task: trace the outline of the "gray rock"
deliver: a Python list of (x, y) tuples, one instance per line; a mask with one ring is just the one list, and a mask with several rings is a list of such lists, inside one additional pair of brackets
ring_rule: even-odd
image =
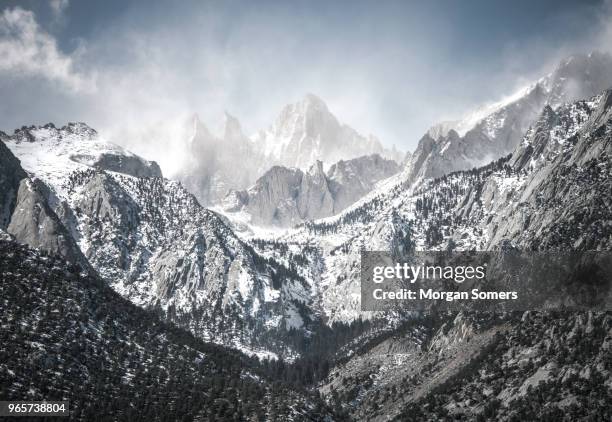
[[(484, 116), (474, 124), (446, 122), (431, 129), (420, 141), (416, 150), (407, 166), (409, 183), (422, 179), (439, 177), (457, 170), (466, 170), (485, 165), (494, 160), (507, 155), (514, 150), (529, 127), (535, 123), (544, 107), (549, 106), (553, 111), (565, 103), (591, 97), (612, 86), (612, 55), (595, 52), (587, 55), (576, 55), (563, 60), (552, 73), (541, 79), (521, 96)], [(453, 129), (461, 128), (466, 129), (462, 137)]]
[(334, 213), (338, 213), (349, 206), (374, 189), (377, 182), (392, 176), (400, 171), (400, 167), (396, 161), (383, 158), (377, 154), (367, 155), (350, 160), (342, 160), (332, 165), (327, 172), (327, 176), (334, 201)]
[(22, 168), (19, 161), (3, 142), (8, 137), (3, 132), (0, 136), (0, 229), (7, 229), (17, 201), (17, 195), (21, 181), (27, 177), (26, 173)]
[(244, 209), (251, 217), (253, 224), (266, 226), (273, 225), (285, 227), (308, 221), (331, 216), (341, 211), (358, 200), (373, 189), (376, 183), (400, 171), (397, 163), (375, 154), (336, 163), (325, 174), (322, 161), (317, 161), (307, 172), (294, 168), (275, 166), (267, 172), (249, 190), (232, 192), (224, 199), (224, 209), (232, 213)]
[(84, 268), (90, 268), (86, 260), (75, 243), (73, 238), (63, 225), (57, 216), (48, 204), (47, 199), (44, 194), (44, 187), (40, 181), (34, 181), (26, 178), (21, 180), (18, 192), (16, 205), (7, 229), (8, 233), (14, 236), (15, 240), (35, 248), (39, 248), (61, 256), (73, 262), (82, 264)]
[(158, 164), (154, 161), (145, 160), (138, 156), (113, 153), (101, 153), (95, 157), (90, 163), (91, 156), (83, 156), (76, 154), (71, 156), (71, 160), (85, 164), (100, 170), (107, 170), (125, 174), (137, 177), (162, 177), (162, 173)]

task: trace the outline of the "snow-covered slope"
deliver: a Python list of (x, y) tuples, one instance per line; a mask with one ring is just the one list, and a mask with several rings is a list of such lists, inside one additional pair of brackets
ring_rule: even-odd
[(386, 188), (373, 191), (365, 198), (336, 216), (305, 224), (301, 229), (288, 232), (285, 236), (286, 241), (316, 246), (320, 252), (320, 286), (323, 311), (333, 320), (351, 320), (361, 316), (371, 317), (360, 312), (360, 250), (442, 249), (450, 247), (461, 249), (486, 250), (509, 241), (518, 247), (548, 249), (566, 246), (582, 249), (605, 249), (610, 247), (612, 204), (610, 185), (612, 178), (612, 145), (609, 138), (611, 99), (610, 90), (590, 99), (560, 106), (554, 111), (547, 106), (513, 153), (478, 169), (454, 173), (440, 178), (426, 180), (417, 185), (407, 182), (404, 174), (390, 181)]
[(434, 127), (423, 136), (408, 165), (410, 181), (414, 181), (425, 178), (435, 178), (454, 171), (477, 167), (504, 156), (513, 151), (525, 132), (534, 122), (545, 105), (555, 109), (564, 103), (590, 97), (612, 86), (612, 58), (609, 54), (593, 52), (587, 55), (575, 55), (561, 61), (554, 71), (502, 101), (483, 107), (457, 122), (446, 122)]
[(161, 177), (161, 172), (157, 163), (145, 160), (100, 137), (97, 132), (83, 123), (71, 123), (58, 129), (51, 123), (46, 125), (17, 128), (11, 136), (0, 132), (0, 138), (19, 158), (24, 168), (36, 176), (43, 179), (56, 189), (59, 196), (64, 197), (62, 183), (67, 173), (85, 166), (98, 169), (123, 173), (138, 177)]
[(201, 207), (197, 200), (178, 183), (158, 177), (140, 177), (101, 169), (90, 161), (78, 160), (85, 154), (93, 158), (112, 153), (120, 164), (128, 157), (145, 166), (148, 162), (105, 142), (94, 140), (92, 132), (80, 124), (81, 131), (67, 130), (28, 129), (28, 139), (18, 138), (19, 131), (7, 140), (7, 145), (22, 162), (34, 180), (24, 179), (13, 204), (20, 205), (11, 218), (7, 231), (25, 243), (61, 254), (84, 256), (87, 263), (118, 292), (139, 306), (158, 309), (169, 318), (204, 338), (257, 352), (261, 347), (257, 342), (257, 333), (288, 327), (302, 327), (305, 319), (311, 319), (314, 308), (312, 283), (278, 262), (258, 255), (251, 246), (238, 239), (222, 219), (213, 212)]

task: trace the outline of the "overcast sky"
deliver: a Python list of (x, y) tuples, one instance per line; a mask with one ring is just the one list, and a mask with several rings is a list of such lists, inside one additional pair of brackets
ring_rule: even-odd
[(456, 118), (480, 104), (502, 98), (550, 69), (558, 59), (571, 53), (609, 48), (610, 6), (600, 1), (351, 1), (129, 1), (24, 0), (0, 2), (0, 128), (8, 132), (21, 125), (84, 121), (111, 138), (155, 159), (166, 152), (157, 147), (160, 138), (172, 139), (188, 115), (197, 112), (212, 129), (219, 127), (224, 109), (239, 118), (248, 135), (270, 124), (283, 106), (310, 92), (322, 97), (339, 119), (365, 134), (374, 133), (387, 145), (396, 144), (403, 150), (412, 150), (426, 129), (439, 120)]

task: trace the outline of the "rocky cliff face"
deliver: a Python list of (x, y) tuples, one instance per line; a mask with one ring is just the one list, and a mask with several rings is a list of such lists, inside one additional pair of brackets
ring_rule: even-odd
[(27, 177), (26, 173), (22, 168), (19, 161), (14, 155), (6, 146), (4, 142), (8, 137), (6, 134), (0, 133), (0, 229), (6, 229), (9, 223), (15, 207), (17, 199), (17, 194), (21, 181)]
[[(608, 248), (611, 229), (604, 216), (612, 214), (612, 195), (609, 190), (612, 173), (612, 144), (609, 134), (612, 99), (612, 91), (607, 91), (597, 97), (560, 107), (554, 112), (550, 109), (545, 110), (536, 124), (513, 154), (509, 163), (515, 172), (528, 174), (517, 187), (507, 193), (517, 200), (519, 206), (499, 210), (489, 225), (491, 245), (498, 243), (503, 239), (512, 239), (516, 244), (532, 248), (553, 249), (565, 244), (573, 248), (599, 250)], [(494, 189), (492, 182), (484, 186), (485, 195)]]
[(330, 181), (330, 188), (334, 201), (334, 213), (338, 213), (348, 207), (374, 189), (377, 183), (394, 175), (400, 171), (400, 167), (396, 161), (386, 159), (376, 154), (348, 160), (341, 160), (331, 166), (327, 172), (327, 176)]
[(309, 220), (314, 220), (334, 215), (346, 208), (372, 190), (378, 182), (391, 176), (399, 171), (399, 167), (395, 161), (384, 159), (377, 154), (334, 163), (326, 173), (323, 168), (323, 163), (318, 161), (306, 172), (293, 168), (275, 166), (267, 172), (249, 190), (231, 192), (223, 203), (227, 212), (245, 211), (250, 217), (250, 221), (255, 225), (287, 227)]
[[(134, 303), (147, 308), (155, 308), (171, 319), (205, 338), (215, 335), (215, 341), (245, 347), (252, 352), (260, 349), (255, 334), (282, 327), (301, 327), (311, 316), (312, 285), (280, 262), (261, 257), (237, 237), (216, 214), (205, 209), (180, 184), (157, 177), (141, 177), (100, 169), (89, 160), (74, 159), (75, 150), (82, 158), (86, 149), (90, 157), (99, 157), (109, 151), (119, 157), (117, 163), (147, 163), (143, 159), (91, 138), (96, 133), (81, 126), (76, 134), (48, 127), (21, 130), (7, 141), (9, 148), (20, 156), (27, 170), (38, 176), (36, 180), (23, 178), (12, 196), (5, 196), (13, 211), (5, 229), (18, 241), (63, 256), (102, 276), (115, 290)], [(0, 168), (2, 179), (8, 181), (6, 195), (15, 181), (10, 175), (26, 175), (8, 149), (3, 158), (8, 164)], [(142, 175), (147, 167), (137, 166), (135, 174)], [(235, 327), (227, 331), (218, 325)], [(280, 343), (277, 350), (286, 350)]]
[(6, 231), (12, 235), (16, 241), (30, 246), (34, 248), (39, 248), (63, 257), (72, 262), (80, 264), (82, 268), (89, 269), (88, 263), (77, 246), (73, 238), (49, 205), (48, 200), (45, 194), (49, 190), (41, 181), (24, 178), (20, 183), (15, 208)]
[(241, 206), (236, 210), (245, 210), (251, 217), (252, 223), (258, 225), (275, 225), (284, 227), (294, 225), (307, 219), (314, 219), (334, 214), (334, 201), (321, 162), (317, 162), (306, 172), (293, 168), (275, 166), (263, 175), (252, 188), (247, 191), (232, 193), (227, 201), (241, 201)]
[(249, 188), (266, 172), (275, 166), (294, 168), (307, 172), (317, 161), (334, 162), (374, 154), (399, 162), (403, 161), (404, 155), (394, 148), (388, 149), (384, 148), (378, 139), (371, 135), (366, 137), (358, 133), (353, 129), (340, 123), (321, 99), (313, 95), (307, 95), (303, 100), (295, 104), (287, 105), (281, 112), (276, 120), (268, 129), (260, 131), (251, 139), (245, 136), (237, 119), (226, 113), (223, 131), (220, 136), (214, 136), (196, 116), (190, 124), (193, 128), (189, 143), (191, 157), (185, 168), (176, 176), (205, 205), (215, 205), (221, 203), (229, 191), (240, 191)]
[(318, 160), (323, 160), (331, 162), (377, 153), (384, 157), (398, 161), (402, 159), (397, 151), (385, 149), (377, 138), (371, 135), (366, 137), (362, 136), (353, 129), (340, 123), (336, 117), (330, 112), (326, 104), (315, 95), (309, 94), (300, 102), (286, 106), (281, 112), (274, 124), (266, 130), (260, 132), (254, 137), (253, 141), (264, 154), (277, 164), (304, 169), (309, 167)]
[(525, 132), (535, 121), (543, 108), (547, 105), (554, 109), (565, 103), (592, 96), (612, 86), (612, 56), (602, 53), (593, 53), (586, 55), (576, 55), (563, 60), (552, 73), (542, 78), (529, 87), (506, 100), (479, 110), (461, 121), (454, 123), (447, 122), (431, 129), (421, 140), (407, 167), (409, 181), (414, 181), (431, 177), (435, 178), (454, 171), (475, 168), (506, 155), (513, 151)]

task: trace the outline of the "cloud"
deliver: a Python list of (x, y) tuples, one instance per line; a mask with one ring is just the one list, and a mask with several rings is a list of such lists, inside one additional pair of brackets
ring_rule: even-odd
[(69, 5), (69, 0), (50, 0), (50, 7), (55, 19), (60, 20), (64, 18), (64, 13), (67, 8)]
[[(414, 148), (429, 126), (441, 120), (456, 119), (485, 102), (497, 100), (544, 75), (561, 58), (569, 54), (611, 46), (610, 9), (594, 6), (593, 13), (574, 13), (577, 6), (550, 22), (540, 18), (541, 28), (527, 36), (515, 30), (488, 43), (465, 23), (494, 22), (485, 14), (455, 22), (456, 14), (408, 8), (402, 5), (373, 8), (366, 2), (348, 11), (334, 2), (323, 2), (304, 7), (257, 5), (247, 2), (179, 2), (171, 9), (163, 1), (130, 2), (130, 7), (119, 7), (113, 2), (98, 7), (103, 13), (94, 13), (80, 1), (48, 0), (35, 14), (19, 8), (0, 11), (0, 95), (11, 100), (0, 103), (0, 128), (7, 131), (25, 124), (83, 120), (110, 139), (146, 157), (160, 162), (165, 175), (180, 167), (185, 120), (196, 112), (213, 132), (219, 133), (224, 109), (239, 118), (248, 135), (271, 124), (283, 106), (311, 92), (324, 99), (338, 119), (365, 134), (372, 133), (388, 146), (394, 143), (404, 150)], [(69, 53), (64, 49), (76, 42), (79, 47)]]
[(17, 7), (4, 10), (0, 16), (0, 72), (16, 78), (37, 77), (59, 84), (62, 88), (75, 93), (86, 93), (95, 91), (95, 75), (86, 75), (75, 70), (74, 58), (63, 53), (58, 49), (56, 40), (39, 26), (32, 12)]

